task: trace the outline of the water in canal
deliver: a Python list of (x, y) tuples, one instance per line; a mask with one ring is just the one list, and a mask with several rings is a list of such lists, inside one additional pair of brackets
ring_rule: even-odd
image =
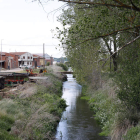
[(68, 106), (66, 109), (67, 110), (63, 112), (61, 120), (59, 123), (58, 128), (57, 126), (56, 140), (106, 140), (106, 138), (98, 135), (101, 131), (100, 127), (98, 125), (94, 119), (93, 114), (94, 116), (93, 111), (90, 110), (88, 105), (87, 102), (87, 101), (79, 99), (81, 98), (81, 91), (82, 87), (78, 84), (76, 82), (74, 79), (72, 74), (68, 74), (67, 77), (68, 77), (68, 81), (64, 82), (63, 85), (63, 93), (62, 98), (64, 98), (65, 99)]

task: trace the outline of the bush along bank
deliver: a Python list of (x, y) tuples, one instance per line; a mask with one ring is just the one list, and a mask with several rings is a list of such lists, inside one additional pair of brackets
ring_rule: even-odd
[(68, 67), (64, 64), (63, 63), (59, 63), (56, 65), (62, 67), (64, 71), (68, 71)]
[(133, 108), (128, 108), (124, 103), (117, 98), (116, 90), (119, 88), (114, 84), (113, 79), (108, 76), (104, 76), (102, 80), (102, 87), (99, 88), (95, 90), (92, 87), (92, 86), (83, 85), (82, 92), (83, 97), (80, 98), (82, 99), (86, 99), (88, 102), (90, 107), (95, 113), (94, 117), (100, 125), (102, 129), (102, 131), (99, 135), (105, 136), (109, 136), (112, 140), (139, 140), (140, 138), (140, 113), (132, 107)]
[[(22, 140), (20, 139), (29, 140), (33, 139), (38, 140), (48, 140), (53, 139), (54, 135), (55, 134), (57, 125), (60, 120), (61, 115), (63, 111), (64, 111), (66, 107), (66, 103), (64, 99), (61, 99), (62, 91), (62, 84), (61, 80), (52, 74), (48, 74), (44, 75), (47, 76), (48, 80), (44, 82), (40, 81), (36, 83), (32, 83), (24, 92), (21, 90), (17, 91), (15, 95), (18, 95), (11, 98), (13, 99), (7, 98), (0, 100), (0, 140)], [(30, 91), (32, 88), (36, 90), (31, 94)]]

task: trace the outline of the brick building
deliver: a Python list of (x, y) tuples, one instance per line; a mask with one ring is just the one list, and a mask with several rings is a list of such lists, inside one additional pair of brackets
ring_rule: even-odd
[(33, 66), (35, 67), (40, 66), (44, 64), (44, 58), (38, 55), (34, 55), (28, 52), (13, 52), (9, 53), (4, 52), (0, 53), (0, 69), (1, 67), (6, 69), (17, 68), (22, 65), (26, 65)]
[(44, 65), (44, 63), (45, 63), (45, 65), (49, 62), (51, 66), (52, 64), (53, 66), (53, 57), (50, 56), (46, 53), (44, 54), (45, 60), (46, 61), (44, 62), (43, 53), (42, 55), (42, 53), (37, 53), (39, 54), (35, 54), (41, 57), (40, 58), (41, 65)]
[(32, 64), (36, 69), (36, 67), (41, 65), (40, 58), (40, 56), (38, 55), (33, 54), (33, 60)]
[(9, 69), (14, 68), (18, 68), (18, 56), (15, 55), (10, 53), (3, 52), (1, 53), (0, 54), (0, 68), (2, 65), (2, 68)]

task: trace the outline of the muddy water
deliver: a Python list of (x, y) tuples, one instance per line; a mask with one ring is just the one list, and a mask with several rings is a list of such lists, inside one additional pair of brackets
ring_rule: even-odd
[(64, 82), (63, 85), (63, 94), (62, 99), (63, 97), (66, 101), (68, 106), (66, 109), (67, 110), (63, 112), (61, 120), (59, 123), (58, 128), (57, 126), (56, 140), (106, 140), (106, 138), (98, 135), (101, 131), (101, 130), (95, 120), (94, 121), (93, 113), (89, 108), (87, 101), (79, 99), (81, 98), (81, 91), (82, 87), (78, 84), (76, 83), (75, 79), (71, 78), (74, 76), (70, 74), (68, 74), (68, 81)]

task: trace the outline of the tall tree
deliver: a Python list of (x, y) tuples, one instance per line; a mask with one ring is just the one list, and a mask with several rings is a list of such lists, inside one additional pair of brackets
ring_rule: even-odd
[(93, 2), (89, 1), (73, 1), (59, 0), (61, 1), (71, 3), (79, 4), (78, 7), (79, 11), (81, 9), (85, 10), (84, 16), (85, 15), (89, 16), (86, 13), (86, 9), (90, 9), (92, 15), (95, 20), (92, 26), (97, 29), (95, 34), (91, 37), (85, 38), (84, 42), (85, 41), (93, 40), (98, 38), (105, 37), (115, 34), (120, 34), (123, 32), (131, 32), (132, 34), (134, 33), (137, 35), (139, 35), (140, 19), (140, 9), (138, 6), (140, 5), (140, 1), (136, 0), (113, 0), (94, 0)]

